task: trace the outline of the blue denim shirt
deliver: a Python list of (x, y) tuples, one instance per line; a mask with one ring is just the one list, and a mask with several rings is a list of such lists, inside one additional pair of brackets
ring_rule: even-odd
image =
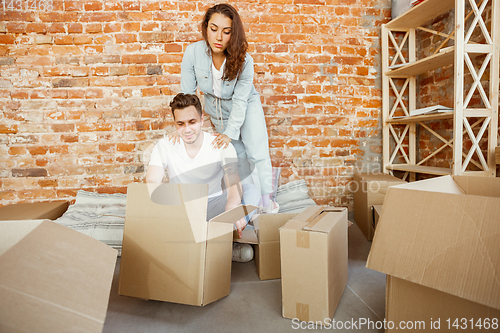
[[(254, 69), (253, 64), (253, 59), (247, 53), (242, 73), (235, 79), (231, 81), (223, 81), (221, 89), (221, 98), (216, 97), (213, 92), (212, 67), (212, 59), (208, 52), (208, 48), (205, 41), (203, 40), (189, 45), (186, 49), (182, 62), (181, 69), (181, 92), (195, 95), (197, 87), (205, 95), (205, 112), (211, 116), (212, 123), (214, 124), (218, 132), (226, 135), (233, 140), (238, 140), (240, 136), (240, 129), (245, 119), (245, 115), (249, 101), (255, 98), (259, 99), (259, 96), (253, 84)], [(218, 112), (222, 114), (222, 118), (218, 114)], [(219, 110), (216, 109), (219, 104)]]

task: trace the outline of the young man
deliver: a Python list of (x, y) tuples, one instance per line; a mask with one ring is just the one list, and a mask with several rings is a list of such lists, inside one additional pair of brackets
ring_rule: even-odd
[[(202, 130), (204, 118), (200, 101), (196, 95), (180, 93), (174, 97), (170, 105), (174, 119), (176, 129), (181, 139), (179, 143), (172, 142), (167, 138), (161, 139), (153, 149), (146, 176), (146, 183), (161, 183), (166, 169), (171, 183), (196, 183), (209, 185), (207, 220), (235, 207), (243, 203), (258, 206), (260, 199), (260, 193), (258, 188), (251, 184), (241, 184), (239, 179), (237, 154), (231, 143), (224, 149), (216, 148), (214, 140), (216, 137)], [(233, 247), (233, 260), (240, 261), (250, 261), (253, 256), (253, 248), (247, 244), (238, 244)], [(240, 237), (251, 215), (250, 214), (235, 223), (236, 228)], [(226, 190), (223, 190), (222, 183), (223, 179)]]

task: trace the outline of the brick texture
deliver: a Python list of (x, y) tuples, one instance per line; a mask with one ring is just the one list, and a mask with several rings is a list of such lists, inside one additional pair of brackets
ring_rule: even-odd
[[(145, 149), (172, 129), (172, 119), (167, 107), (173, 95), (180, 91), (180, 64), (186, 45), (201, 39), (199, 24), (204, 11), (216, 1), (119, 1), (54, 1), (52, 11), (16, 9), (0, 13), (0, 205), (22, 201), (73, 200), (78, 189), (109, 193), (126, 191), (127, 184), (143, 180), (145, 172)], [(381, 154), (380, 25), (390, 19), (390, 0), (264, 0), (232, 2), (242, 17), (249, 42), (249, 50), (255, 61), (255, 85), (261, 96), (268, 127), (272, 165), (282, 167), (282, 183), (300, 179), (306, 179), (312, 198), (319, 204), (352, 206), (352, 197), (348, 185), (355, 170), (361, 167), (380, 168)]]

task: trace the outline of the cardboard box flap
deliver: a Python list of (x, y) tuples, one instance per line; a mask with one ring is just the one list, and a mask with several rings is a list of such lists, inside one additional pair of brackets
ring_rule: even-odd
[[(167, 206), (178, 206), (182, 205), (184, 201), (182, 196), (179, 191), (181, 186), (187, 184), (160, 183), (162, 184), (152, 183), (147, 183), (146, 185), (139, 183), (133, 183), (128, 185), (131, 187), (142, 187), (147, 186), (148, 191), (151, 201), (157, 204)], [(202, 196), (207, 194), (209, 190), (204, 190), (208, 185), (200, 185), (198, 186), (194, 186), (193, 190), (199, 190), (198, 196)], [(189, 186), (182, 186), (186, 189), (187, 197), (192, 196), (193, 191), (188, 190)]]
[(249, 226), (247, 226), (242, 232), (242, 236), (240, 239), (237, 230), (233, 230), (233, 241), (239, 243), (253, 244), (257, 244), (259, 243), (256, 232), (253, 228), (249, 228)]
[(453, 180), (452, 176), (443, 176), (441, 177), (437, 177), (416, 182), (412, 182), (399, 185), (395, 185), (391, 187), (413, 190), (435, 192), (455, 194), (465, 194), (465, 191)]
[(240, 205), (228, 211), (222, 213), (215, 217), (210, 220), (210, 222), (228, 223), (232, 224), (244, 217), (253, 211), (258, 208), (258, 207), (251, 205)]
[(29, 220), (25, 221), (22, 221), (22, 223), (0, 222), (0, 225), (2, 232), (0, 235), (0, 256), (23, 239), (27, 235), (43, 222), (43, 220)]
[(299, 214), (295, 213), (280, 213), (278, 214), (261, 214), (257, 217), (253, 219), (255, 228), (257, 232), (257, 236), (260, 243), (267, 242), (279, 242), (280, 237), (279, 232), (279, 228), (291, 219), (295, 218)]
[(482, 196), (495, 197), (500, 198), (500, 177), (479, 177), (457, 176), (452, 177), (456, 183), (462, 188), (464, 192), (470, 195), (477, 195)]
[(373, 182), (371, 181), (378, 182), (387, 182), (392, 183), (399, 182), (403, 183), (406, 181), (402, 180), (395, 179), (395, 177), (391, 175), (382, 173), (364, 173), (358, 174), (358, 173), (353, 176), (361, 178), (364, 180), (368, 182)]
[(315, 218), (324, 210), (326, 206), (310, 206), (296, 216), (296, 217), (292, 219), (298, 221), (310, 222)]
[[(451, 177), (441, 177), (409, 184), (412, 190), (407, 190), (407, 186), (391, 187), (384, 202), (383, 213), (378, 224), (367, 263), (367, 267), (396, 277), (470, 300), (500, 310), (500, 281), (498, 277), (500, 270), (500, 245), (498, 241), (500, 234), (500, 199), (491, 197), (471, 196), (456, 193), (459, 185), (450, 186)], [(447, 186), (445, 191), (433, 192), (428, 188), (436, 189), (436, 185)]]
[(388, 174), (378, 174), (365, 173), (361, 174), (355, 174), (354, 177), (355, 182), (351, 185), (360, 187), (368, 192), (368, 193), (377, 194), (384, 196), (387, 192), (388, 187), (400, 184), (406, 183), (406, 181), (397, 178)]
[[(312, 206), (307, 208), (301, 213), (300, 213), (287, 223), (288, 228), (298, 228), (309, 231), (328, 233), (334, 224), (345, 214), (347, 214), (346, 208), (339, 207), (319, 206)], [(333, 215), (338, 215), (331, 219), (331, 214), (328, 213), (333, 213)], [(293, 221), (299, 222), (301, 223), (289, 223)], [(325, 218), (327, 214), (328, 214), (329, 218)]]
[[(207, 233), (206, 221), (208, 184), (180, 184), (166, 183), (158, 184), (132, 183), (128, 185), (127, 196), (127, 218), (148, 219), (183, 220), (189, 221), (190, 229), (189, 235), (185, 234), (189, 239), (193, 238), (197, 243), (206, 241)], [(165, 216), (167, 209), (169, 213)], [(178, 241), (184, 241), (188, 239), (180, 240)]]
[(208, 196), (207, 198), (208, 190), (208, 184), (184, 184), (162, 183), (160, 185), (156, 184), (147, 184), (151, 199), (156, 204), (168, 206), (179, 206), (184, 205), (187, 213), (190, 219), (206, 219)]
[(46, 219), (54, 220), (61, 216), (68, 208), (68, 201), (54, 201), (52, 202), (22, 203), (14, 204), (0, 207), (0, 220), (23, 220)]
[(289, 229), (297, 230), (301, 230), (309, 223), (305, 221), (298, 221), (294, 219), (293, 219), (291, 220), (290, 220), (281, 227), (280, 226), (280, 230)]
[(304, 225), (303, 230), (319, 232), (328, 233), (335, 224), (339, 220), (344, 218), (347, 219), (347, 209), (343, 208), (337, 208), (333, 209), (330, 207), (325, 209), (315, 218), (311, 221), (305, 226)]
[[(12, 221), (0, 222), (0, 245), (9, 242), (14, 244), (0, 256), (0, 326), (8, 331), (31, 332), (57, 332), (62, 330), (76, 332), (102, 332), (108, 305), (110, 288), (115, 267), (117, 251), (106, 245), (81, 233), (48, 220), (41, 221)], [(11, 236), (10, 231), (14, 230), (13, 225), (28, 233), (17, 242), (8, 240)], [(30, 224), (26, 228), (20, 224)], [(19, 233), (13, 238), (18, 238)]]
[(373, 205), (372, 208), (372, 212), (373, 216), (372, 220), (372, 224), (374, 228), (377, 226), (379, 219), (382, 213), (382, 205)]

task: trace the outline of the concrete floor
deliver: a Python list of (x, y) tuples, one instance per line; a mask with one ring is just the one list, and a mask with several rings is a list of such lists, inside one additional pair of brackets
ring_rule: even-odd
[[(280, 280), (260, 281), (257, 275), (254, 261), (247, 263), (233, 263), (232, 269), (231, 292), (229, 296), (203, 307), (192, 306), (156, 301), (147, 301), (118, 295), (118, 276), (120, 261), (118, 260), (113, 281), (107, 315), (103, 332), (145, 332), (149, 333), (160, 332), (237, 332), (241, 333), (268, 332), (297, 332), (297, 324), (281, 316), (281, 291)], [(359, 329), (360, 321), (383, 321), (385, 311), (385, 274), (369, 270), (365, 266), (371, 243), (363, 235), (355, 223), (349, 229), (349, 248), (348, 252), (349, 262), (349, 280), (333, 319), (344, 322), (358, 322), (358, 329), (337, 329), (336, 332), (383, 332), (383, 330), (369, 329), (366, 324)], [(306, 329), (311, 332), (316, 329)], [(318, 327), (318, 331), (325, 330)]]

